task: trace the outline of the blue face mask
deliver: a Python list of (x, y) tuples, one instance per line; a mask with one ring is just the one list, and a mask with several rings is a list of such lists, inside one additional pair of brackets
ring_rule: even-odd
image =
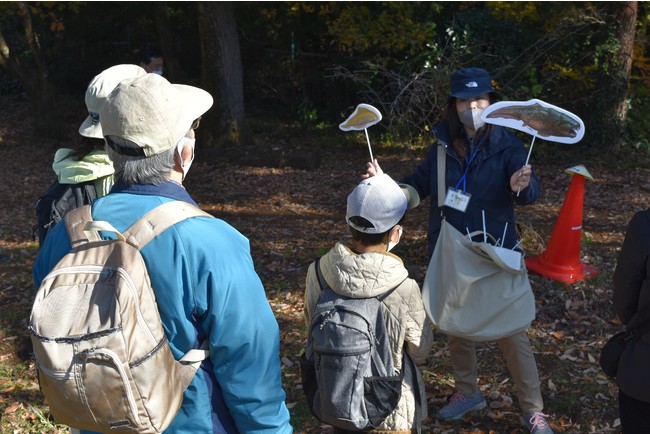
[(156, 74), (162, 76), (163, 74), (163, 70), (161, 69), (159, 70), (152, 70), (151, 73)]

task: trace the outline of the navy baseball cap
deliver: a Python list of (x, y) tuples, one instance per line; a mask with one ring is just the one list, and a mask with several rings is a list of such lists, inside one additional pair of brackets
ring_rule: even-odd
[(451, 80), (451, 97), (466, 99), (471, 98), (488, 93), (496, 93), (492, 87), (492, 81), (488, 72), (481, 68), (476, 68), (472, 67), (459, 70), (453, 73)]

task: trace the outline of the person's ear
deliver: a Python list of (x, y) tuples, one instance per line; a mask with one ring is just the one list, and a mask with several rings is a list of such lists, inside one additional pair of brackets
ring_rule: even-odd
[(191, 162), (193, 157), (193, 153), (191, 145), (185, 140), (182, 150), (180, 154), (177, 149), (174, 153), (174, 161), (180, 170), (183, 166)]
[(397, 244), (400, 240), (402, 231), (402, 229), (401, 225), (397, 225), (393, 227), (389, 233), (389, 237), (388, 240), (389, 242)]
[(194, 152), (191, 145), (189, 141), (185, 141), (182, 152), (181, 153), (182, 161), (180, 162), (182, 167), (183, 166), (191, 162), (193, 158), (193, 152)]

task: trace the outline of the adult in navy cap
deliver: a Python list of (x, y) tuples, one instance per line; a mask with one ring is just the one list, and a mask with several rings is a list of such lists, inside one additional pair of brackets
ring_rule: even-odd
[[(413, 187), (423, 199), (430, 195), (430, 206), (428, 236), (428, 252), (431, 257), (438, 238), (442, 219), (446, 219), (454, 228), (463, 233), (485, 230), (499, 239), (500, 246), (513, 249), (517, 243), (514, 206), (531, 204), (540, 194), (540, 180), (533, 174), (531, 166), (526, 164), (527, 151), (521, 140), (504, 127), (485, 123), (481, 118), (483, 111), (500, 98), (494, 88), (490, 74), (482, 68), (470, 67), (452, 73), (446, 110), (441, 120), (434, 128), (435, 142), (414, 172), (399, 181)], [(519, 404), (522, 410), (521, 422), (533, 434), (552, 434), (544, 412), (539, 378), (534, 356), (525, 330), (497, 340), (514, 381)], [(477, 384), (477, 358), (474, 341), (448, 335), (448, 344), (455, 382), (455, 391), (448, 404), (437, 413), (438, 420), (460, 420), (466, 413), (486, 408), (486, 402)], [(445, 163), (444, 185), (438, 186), (438, 148)], [(366, 177), (384, 173), (376, 160), (367, 164)], [(495, 288), (495, 303), (499, 300), (497, 293), (504, 288)]]

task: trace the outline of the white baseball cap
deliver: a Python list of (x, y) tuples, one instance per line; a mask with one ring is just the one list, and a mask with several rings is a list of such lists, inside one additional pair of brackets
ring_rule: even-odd
[(170, 83), (165, 77), (150, 73), (139, 77), (122, 81), (109, 95), (100, 112), (100, 121), (104, 136), (117, 136), (131, 141), (137, 144), (140, 148), (120, 148), (110, 141), (106, 141), (116, 152), (126, 155), (135, 155), (152, 156), (170, 149), (187, 133), (193, 121), (206, 112), (213, 105), (213, 98), (208, 92), (196, 87)]
[[(396, 225), (402, 218), (408, 209), (416, 207), (419, 203), (419, 195), (413, 187), (405, 184), (397, 184), (388, 174), (381, 174), (362, 181), (347, 198), (347, 205), (346, 220), (350, 226), (361, 232), (375, 234), (385, 233)], [(357, 216), (364, 218), (373, 225), (369, 228), (354, 224), (350, 219)]]
[(108, 68), (93, 78), (87, 88), (85, 95), (85, 103), (89, 114), (79, 128), (79, 133), (83, 136), (93, 138), (103, 139), (102, 129), (99, 120), (99, 113), (107, 97), (110, 93), (122, 80), (147, 74), (145, 70), (139, 66), (128, 64), (121, 64)]

